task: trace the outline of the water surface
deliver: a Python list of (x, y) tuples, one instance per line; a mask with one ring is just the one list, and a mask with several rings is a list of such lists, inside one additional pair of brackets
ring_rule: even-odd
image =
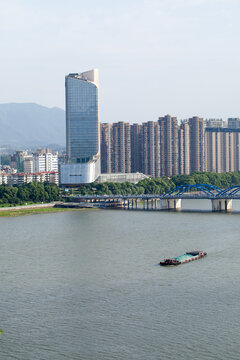
[[(181, 212), (88, 210), (82, 211), (9, 218), (0, 218), (1, 239), (0, 244), (1, 283), (0, 300), (0, 328), (5, 331), (0, 337), (0, 360), (9, 360), (114, 359), (202, 359), (240, 359), (239, 337), (240, 325), (240, 214), (222, 214)], [(161, 267), (157, 265), (162, 258), (179, 255), (196, 247), (208, 252), (207, 258), (173, 268)]]

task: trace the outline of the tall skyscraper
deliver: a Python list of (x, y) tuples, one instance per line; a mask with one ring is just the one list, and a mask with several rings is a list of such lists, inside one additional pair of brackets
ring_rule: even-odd
[(66, 76), (65, 80), (66, 94), (66, 142), (67, 156), (68, 164), (61, 165), (61, 184), (74, 185), (84, 183), (92, 183), (100, 174), (100, 134), (99, 111), (99, 99), (98, 76), (98, 70), (94, 69), (83, 73), (72, 73)]

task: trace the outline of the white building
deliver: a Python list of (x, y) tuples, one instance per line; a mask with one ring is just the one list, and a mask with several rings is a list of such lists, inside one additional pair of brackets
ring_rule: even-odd
[(57, 153), (53, 154), (51, 153), (46, 153), (45, 156), (45, 162), (46, 170), (44, 171), (56, 171), (57, 173), (58, 169), (58, 155)]
[(57, 172), (58, 170), (58, 155), (57, 153), (53, 154), (49, 152), (45, 152), (47, 153), (40, 153), (36, 154), (36, 152), (33, 157), (33, 171), (34, 173), (41, 172), (49, 171), (53, 171)]

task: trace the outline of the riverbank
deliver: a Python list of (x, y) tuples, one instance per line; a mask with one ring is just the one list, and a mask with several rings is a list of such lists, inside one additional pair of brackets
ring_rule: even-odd
[(72, 208), (56, 207), (57, 203), (53, 202), (55, 203), (39, 204), (26, 205), (20, 206), (10, 207), (6, 207), (0, 208), (0, 217), (7, 217), (25, 215), (43, 214), (50, 213), (62, 212), (69, 211), (74, 211), (83, 210), (85, 209), (77, 208)]
[(6, 206), (0, 207), (0, 212), (2, 212), (12, 210), (32, 209), (34, 209), (39, 208), (37, 209), (44, 208), (50, 208), (54, 207), (57, 203), (56, 202), (52, 202), (50, 203), (44, 203), (30, 204), (22, 205), (10, 206)]

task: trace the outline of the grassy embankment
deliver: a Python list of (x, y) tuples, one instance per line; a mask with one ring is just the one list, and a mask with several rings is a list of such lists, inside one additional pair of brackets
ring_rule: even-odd
[(72, 209), (57, 208), (51, 207), (53, 208), (44, 208), (26, 209), (21, 209), (15, 210), (13, 206), (12, 210), (10, 210), (0, 211), (0, 217), (6, 217), (24, 215), (30, 215), (35, 214), (60, 212), (70, 210)]
[[(44, 208), (26, 209), (14, 210), (14, 208), (11, 210), (0, 211), (0, 217), (11, 217), (23, 215), (46, 214), (49, 213), (53, 213), (70, 211), (74, 211), (87, 210), (85, 209), (79, 208), (80, 209), (72, 208), (60, 208), (52, 207), (50, 208)], [(93, 210), (91, 209), (87, 209), (88, 210)]]

